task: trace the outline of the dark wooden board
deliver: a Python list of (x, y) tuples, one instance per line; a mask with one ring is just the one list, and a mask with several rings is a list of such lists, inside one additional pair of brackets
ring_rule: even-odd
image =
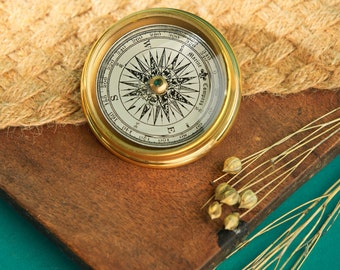
[(118, 159), (110, 153), (97, 141), (87, 125), (75, 126), (47, 126), (25, 130), (18, 128), (12, 128), (0, 131), (0, 188), (2, 192), (84, 263), (95, 269), (186, 269), (213, 268), (237, 242), (250, 231), (284, 199), (339, 152), (339, 135), (335, 136), (316, 150), (308, 161), (308, 166), (302, 167), (291, 176), (279, 194), (274, 194), (258, 208), (246, 215), (239, 234), (221, 232), (221, 222), (211, 222), (205, 211), (199, 209), (211, 194), (213, 188), (208, 182), (218, 176), (225, 158), (234, 155), (242, 158), (275, 142), (316, 118), (340, 105), (339, 91), (310, 91), (281, 97), (268, 94), (260, 94), (243, 98), (237, 121), (224, 141), (205, 157), (194, 163), (180, 168), (160, 170), (139, 167)]

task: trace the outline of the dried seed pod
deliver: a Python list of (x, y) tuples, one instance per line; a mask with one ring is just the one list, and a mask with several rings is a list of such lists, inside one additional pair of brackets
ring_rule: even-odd
[(239, 213), (235, 212), (226, 216), (224, 220), (224, 226), (226, 230), (234, 230), (238, 227), (239, 223), (240, 217)]
[(228, 190), (232, 189), (232, 188), (229, 184), (225, 183), (222, 183), (218, 185), (215, 190), (215, 198), (216, 200), (220, 200), (224, 198), (223, 194)]
[(208, 213), (211, 219), (216, 219), (220, 217), (222, 213), (222, 204), (220, 204), (220, 203), (216, 201), (211, 204), (210, 205), (208, 209)]
[(223, 172), (231, 174), (235, 174), (241, 171), (242, 167), (242, 163), (240, 159), (236, 157), (229, 157), (224, 161)]
[(242, 208), (249, 209), (255, 206), (257, 202), (257, 195), (251, 190), (249, 189), (242, 192), (240, 196), (241, 196), (239, 208)]
[(239, 194), (234, 188), (231, 188), (225, 191), (225, 192), (221, 194), (221, 197), (220, 202), (221, 202), (230, 206), (232, 206), (238, 203), (239, 203), (240, 199), (240, 195)]

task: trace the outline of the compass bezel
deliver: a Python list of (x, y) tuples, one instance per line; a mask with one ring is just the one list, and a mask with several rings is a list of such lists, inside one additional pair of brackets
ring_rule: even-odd
[[(210, 24), (201, 18), (193, 14), (180, 10), (164, 8), (157, 8), (138, 12), (124, 18), (113, 25), (101, 36), (93, 46), (88, 56), (84, 66), (81, 81), (81, 94), (83, 111), (93, 132), (102, 144), (113, 153), (123, 159), (142, 166), (161, 168), (168, 168), (175, 167), (193, 162), (207, 153), (211, 148), (219, 143), (226, 135), (236, 117), (240, 102), (241, 96), (240, 73), (236, 58), (230, 46), (221, 34)], [(227, 73), (227, 86), (223, 93), (224, 99), (222, 107), (212, 125), (199, 136), (188, 143), (178, 146), (167, 148), (153, 148), (137, 144), (125, 138), (116, 132), (107, 121), (101, 111), (96, 93), (96, 75), (100, 67), (102, 59), (113, 44), (118, 41), (121, 37), (137, 28), (157, 24), (165, 24), (177, 26), (184, 28), (194, 33), (203, 39), (211, 48), (217, 56), (221, 58), (222, 62)]]

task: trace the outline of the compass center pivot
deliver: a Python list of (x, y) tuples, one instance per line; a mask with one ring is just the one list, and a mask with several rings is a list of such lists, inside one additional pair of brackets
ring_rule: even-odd
[(168, 88), (168, 84), (165, 78), (161, 76), (154, 76), (149, 80), (149, 84), (150, 88), (154, 93), (158, 95), (162, 95), (166, 92)]

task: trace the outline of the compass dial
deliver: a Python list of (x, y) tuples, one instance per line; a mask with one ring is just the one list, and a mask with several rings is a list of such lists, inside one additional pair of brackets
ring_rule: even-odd
[(109, 49), (100, 66), (97, 76), (97, 97), (100, 102), (100, 108), (106, 119), (118, 133), (136, 143), (152, 147), (160, 148), (179, 145), (183, 144), (198, 136), (213, 123), (212, 118), (216, 117), (224, 99), (224, 92), (219, 91), (219, 87), (226, 88), (226, 76), (223, 67), (210, 47), (195, 34), (177, 26), (167, 25), (152, 25), (135, 30), (124, 36)]
[(240, 93), (238, 67), (230, 48), (224, 39), (211, 25), (192, 14), (172, 9), (152, 9), (135, 14), (123, 20), (108, 30), (93, 47), (83, 71), (82, 86), (82, 95), (84, 111), (95, 134), (111, 151), (126, 159), (137, 163), (151, 166), (172, 167), (193, 161), (202, 155), (221, 139), (235, 117), (239, 102)]

